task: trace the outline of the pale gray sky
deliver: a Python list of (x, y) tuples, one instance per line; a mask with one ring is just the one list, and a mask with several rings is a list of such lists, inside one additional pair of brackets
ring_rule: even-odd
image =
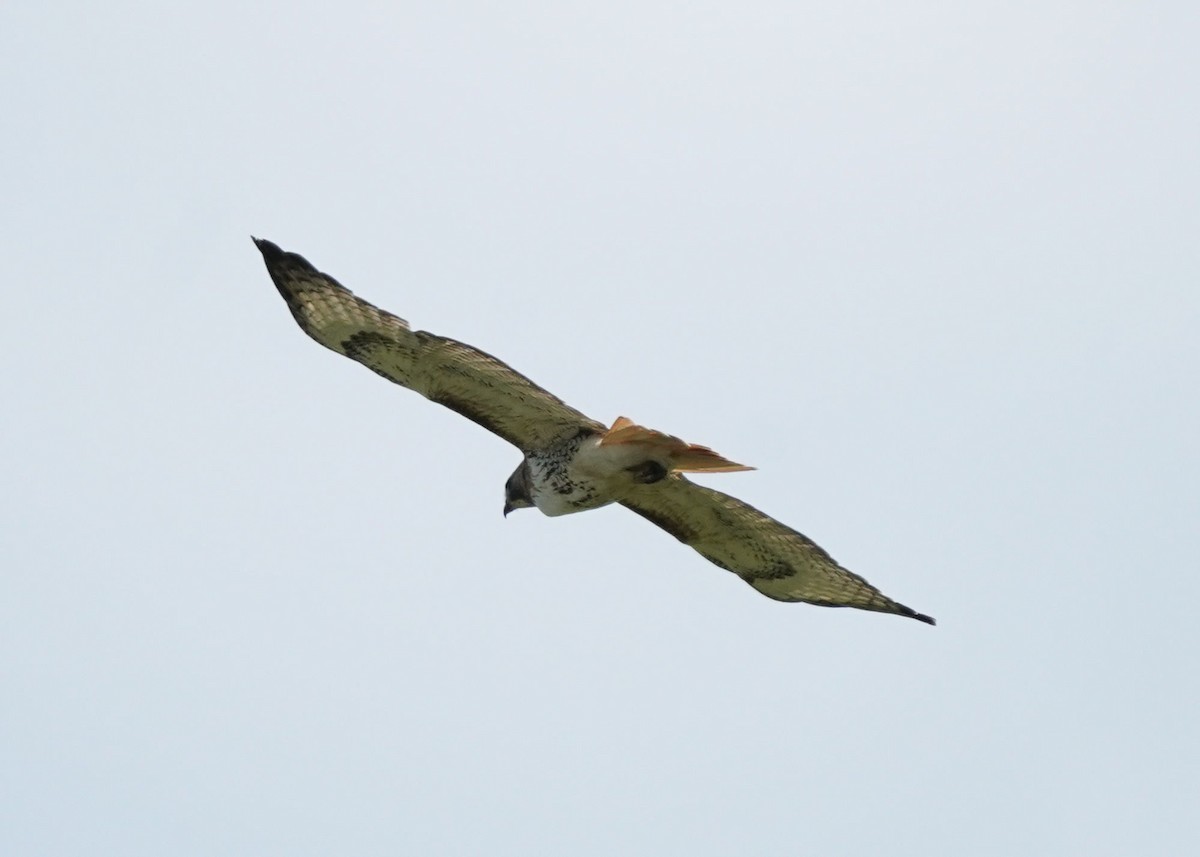
[[(641, 855), (1175, 855), (1200, 851), (1197, 651), (1200, 383), (1200, 13), (1192, 3), (227, 3), (198, 4), (5, 4), (0, 16), (2, 230), (7, 274), (0, 441), (8, 454), (0, 556), (0, 853), (7, 855)], [(896, 599), (939, 618), (936, 629), (891, 616), (773, 603), (619, 507), (551, 521), (531, 511), (501, 519), (502, 486), (520, 455), (474, 425), (320, 348), (297, 331), (248, 237), (253, 233), (301, 253), (367, 298), (425, 328), (480, 345), (600, 420), (625, 414), (761, 468), (707, 480), (797, 527)]]

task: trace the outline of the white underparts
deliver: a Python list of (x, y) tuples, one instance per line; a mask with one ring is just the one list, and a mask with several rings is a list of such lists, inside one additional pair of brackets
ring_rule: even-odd
[[(574, 438), (547, 451), (529, 455), (530, 490), (535, 506), (548, 516), (558, 516), (600, 507), (611, 503), (634, 478), (629, 470), (655, 457), (639, 445), (601, 446), (599, 436), (591, 435), (581, 438)], [(670, 466), (663, 460), (664, 467)]]

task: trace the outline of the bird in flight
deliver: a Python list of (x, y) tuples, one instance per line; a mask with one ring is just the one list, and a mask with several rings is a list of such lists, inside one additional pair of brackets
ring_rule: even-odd
[(740, 500), (686, 479), (684, 472), (729, 472), (753, 469), (727, 459), (712, 450), (639, 425), (621, 416), (610, 427), (587, 417), (500, 360), (472, 346), (427, 332), (412, 330), (404, 320), (361, 299), (297, 254), (286, 252), (270, 241), (254, 239), (273, 281), (301, 329), (320, 344), (362, 364), (378, 374), (472, 420), (517, 447), (525, 456), (505, 485), (504, 513), (533, 506), (550, 517), (597, 508), (616, 502), (657, 525), (722, 569), (733, 572), (761, 593), (775, 600), (892, 613), (935, 625), (935, 620), (887, 597), (860, 576), (844, 568), (810, 539)]

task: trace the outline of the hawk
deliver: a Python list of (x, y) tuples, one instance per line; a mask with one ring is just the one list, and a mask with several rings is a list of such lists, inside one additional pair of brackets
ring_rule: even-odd
[(472, 346), (427, 332), (412, 330), (404, 320), (361, 299), (296, 253), (285, 252), (271, 241), (254, 239), (273, 281), (301, 329), (320, 344), (362, 364), (383, 377), (447, 407), (503, 438), (523, 452), (523, 459), (505, 485), (504, 514), (531, 506), (552, 517), (618, 503), (657, 525), (719, 567), (737, 575), (761, 593), (775, 600), (892, 613), (935, 625), (935, 620), (887, 597), (860, 576), (844, 568), (810, 539), (740, 500), (686, 479), (684, 472), (727, 472), (753, 469), (727, 459), (712, 450), (639, 425), (621, 416), (610, 427), (585, 416), (500, 360)]

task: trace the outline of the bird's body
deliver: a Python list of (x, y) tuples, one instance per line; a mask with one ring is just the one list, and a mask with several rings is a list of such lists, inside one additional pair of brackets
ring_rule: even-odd
[(623, 476), (619, 462), (615, 462), (609, 450), (602, 449), (599, 443), (601, 435), (586, 431), (543, 450), (535, 450), (528, 452), (519, 469), (525, 469), (530, 502), (542, 513), (551, 517), (599, 508), (614, 502), (618, 487), (612, 483)]
[(377, 373), (463, 415), (518, 447), (525, 455), (505, 487), (505, 511), (532, 506), (552, 517), (620, 503), (675, 536), (718, 566), (732, 572), (770, 598), (893, 613), (933, 624), (934, 620), (888, 598), (861, 577), (843, 568), (811, 540), (741, 501), (688, 480), (683, 472), (726, 472), (750, 469), (703, 447), (639, 425), (621, 416), (609, 427), (582, 414), (491, 355), (460, 342), (409, 328), (405, 320), (363, 301), (296, 254), (286, 253), (270, 242), (256, 239), (272, 278), (300, 327), (317, 342), (367, 366)]
[[(702, 449), (714, 458), (707, 470), (749, 470), (717, 456), (710, 451), (635, 425), (625, 418), (619, 418), (612, 428), (602, 432), (584, 428), (577, 433), (545, 448), (528, 451), (517, 473), (523, 473), (531, 504), (544, 514), (551, 517), (598, 508), (612, 503), (638, 485), (658, 482), (670, 473), (686, 469), (700, 469), (680, 461), (681, 456)], [(636, 428), (640, 440), (619, 439), (620, 432)]]

